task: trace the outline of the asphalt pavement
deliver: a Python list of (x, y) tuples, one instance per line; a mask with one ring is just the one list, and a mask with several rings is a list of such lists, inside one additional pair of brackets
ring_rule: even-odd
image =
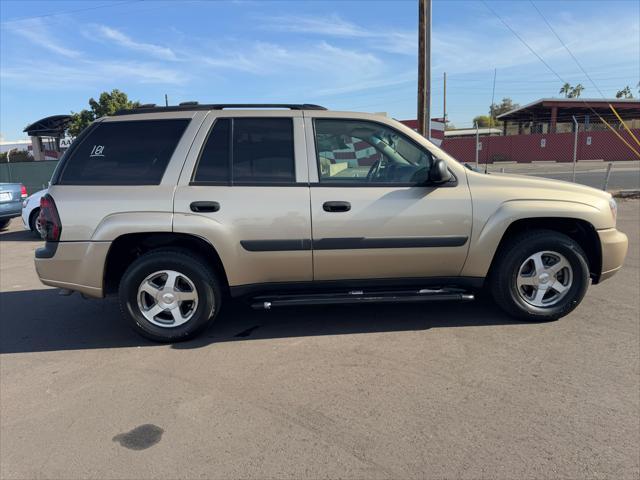
[[(606, 178), (608, 162), (578, 162), (576, 166), (576, 182), (585, 185), (600, 189), (604, 189), (606, 181), (606, 189), (610, 191), (617, 190), (640, 190), (640, 161), (622, 161), (613, 162), (608, 182)], [(498, 172), (502, 170), (507, 173), (525, 174), (566, 181), (573, 181), (573, 167), (572, 163), (538, 162), (540, 163), (526, 164), (498, 163), (489, 165), (489, 172)]]
[(0, 238), (0, 477), (4, 479), (67, 478), (519, 478), (638, 478), (640, 474), (640, 243), (640, 201), (622, 200), (619, 207), (619, 228), (630, 236), (631, 246), (624, 268), (612, 279), (590, 288), (582, 305), (563, 320), (539, 324), (515, 322), (487, 303), (468, 303), (302, 308), (257, 313), (239, 304), (226, 305), (218, 321), (199, 339), (174, 346), (153, 344), (138, 337), (123, 323), (114, 300), (84, 300), (79, 296), (63, 297), (38, 282), (33, 266), (33, 251), (41, 243), (22, 231), (18, 220)]

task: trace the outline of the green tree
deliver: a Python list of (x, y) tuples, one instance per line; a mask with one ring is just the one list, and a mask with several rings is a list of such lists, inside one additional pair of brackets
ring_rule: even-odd
[(628, 85), (622, 89), (617, 92), (615, 96), (617, 98), (631, 99), (634, 98), (630, 88)]
[(572, 86), (568, 83), (565, 83), (560, 90), (559, 93), (564, 95), (568, 99), (572, 90)]
[(476, 122), (478, 127), (481, 128), (493, 127), (497, 125), (497, 120), (493, 119), (488, 115), (479, 115), (475, 117), (474, 116), (473, 121), (475, 126)]
[(568, 83), (565, 83), (560, 90), (559, 93), (564, 94), (565, 98), (576, 98), (580, 97), (581, 93), (585, 88), (582, 84), (578, 84), (574, 87)]
[(105, 116), (114, 114), (117, 110), (135, 108), (141, 104), (137, 101), (130, 101), (126, 93), (122, 92), (117, 89), (115, 89), (110, 92), (102, 92), (97, 101), (93, 98), (89, 98), (89, 102), (90, 109), (84, 109), (79, 112), (72, 112), (72, 118), (68, 128), (68, 134), (74, 137), (80, 134), (80, 132), (96, 119)]
[(581, 93), (585, 88), (585, 87), (580, 84), (577, 84), (576, 86), (572, 88), (571, 92), (569, 93), (568, 98), (576, 98), (580, 97)]
[(519, 108), (519, 104), (513, 102), (511, 98), (505, 96), (500, 103), (495, 103), (491, 105), (489, 111), (490, 117), (493, 122), (493, 126), (499, 125), (499, 121), (497, 119), (498, 116), (505, 113), (515, 109)]
[(490, 108), (490, 115), (494, 118), (502, 114), (517, 108), (519, 108), (519, 104), (513, 102), (511, 98), (505, 96), (499, 104), (493, 104)]

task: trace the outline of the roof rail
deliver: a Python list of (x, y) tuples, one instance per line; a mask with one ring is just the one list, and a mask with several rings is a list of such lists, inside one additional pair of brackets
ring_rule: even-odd
[(123, 115), (149, 113), (162, 112), (206, 110), (241, 109), (251, 108), (305, 110), (327, 110), (326, 108), (318, 105), (310, 104), (203, 104), (201, 105), (196, 102), (184, 102), (177, 106), (156, 106), (152, 104), (129, 109), (123, 109), (118, 111), (113, 115)]

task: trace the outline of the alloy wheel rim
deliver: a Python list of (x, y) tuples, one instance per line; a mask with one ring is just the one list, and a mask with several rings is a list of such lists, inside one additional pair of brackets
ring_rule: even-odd
[(561, 254), (554, 251), (540, 251), (529, 256), (519, 267), (516, 279), (517, 290), (520, 297), (527, 303), (533, 306), (545, 308), (555, 306), (568, 294), (573, 282), (573, 272), (570, 262)]
[(154, 325), (165, 328), (173, 328), (184, 324), (192, 318), (197, 308), (198, 302), (198, 293), (192, 280), (184, 274), (173, 270), (159, 270), (148, 276), (140, 283), (137, 293), (137, 300), (140, 311), (145, 318)]

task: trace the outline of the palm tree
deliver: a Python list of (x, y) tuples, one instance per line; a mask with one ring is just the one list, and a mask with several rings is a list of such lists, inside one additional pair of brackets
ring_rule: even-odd
[(584, 90), (584, 86), (580, 85), (582, 84), (577, 84), (576, 86), (571, 89), (571, 91), (568, 96), (570, 98), (576, 98), (580, 97), (581, 92)]
[(621, 99), (619, 98), (629, 99), (633, 98), (633, 96), (630, 87), (627, 85), (624, 89), (620, 90), (616, 93), (616, 98)]
[(560, 90), (559, 93), (564, 94), (566, 98), (569, 98), (571, 91), (572, 88), (570, 84), (566, 82)]

